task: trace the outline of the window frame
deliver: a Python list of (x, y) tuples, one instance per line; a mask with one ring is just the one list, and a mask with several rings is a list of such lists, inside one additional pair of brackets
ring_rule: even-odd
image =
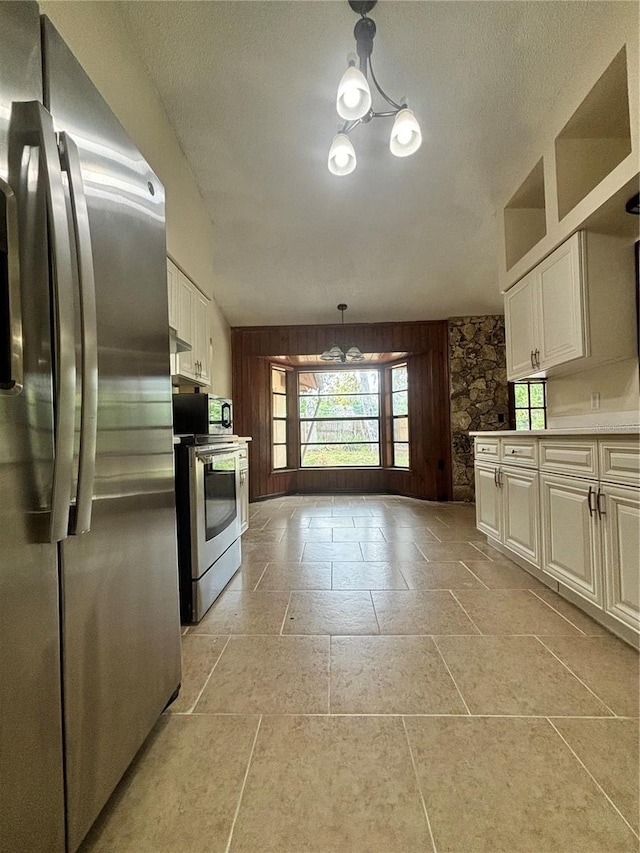
[[(409, 367), (408, 358), (385, 366), (387, 390), (385, 395), (388, 399), (388, 413), (387, 418), (389, 426), (389, 433), (388, 442), (390, 463), (387, 467), (405, 471), (411, 470), (410, 412), (409, 399)], [(394, 392), (393, 387), (393, 371), (402, 367), (406, 368), (407, 380), (407, 387)], [(394, 414), (394, 394), (407, 393), (407, 409), (405, 414), (398, 415)], [(395, 432), (395, 420), (406, 418), (407, 426), (407, 441), (396, 441)], [(396, 453), (395, 449), (397, 444), (407, 445), (407, 465), (396, 465)]]
[[(510, 425), (513, 430), (522, 431), (536, 429), (540, 429), (540, 427), (531, 427), (531, 413), (534, 411), (542, 411), (544, 418), (544, 427), (541, 429), (547, 429), (547, 378), (533, 378), (531, 379), (525, 379), (514, 382), (509, 382), (509, 413)], [(543, 390), (543, 406), (531, 406), (531, 385), (541, 385)], [(527, 386), (527, 399), (528, 405), (525, 407), (516, 407), (516, 386)], [(517, 423), (517, 412), (522, 412), (527, 411), (528, 426), (518, 428)]]
[[(271, 470), (276, 474), (290, 469), (290, 418), (289, 413), (290, 399), (290, 380), (291, 368), (270, 362), (269, 367), (270, 411), (270, 426)], [(285, 392), (274, 391), (273, 376), (274, 372), (284, 373), (284, 380)], [(275, 414), (274, 396), (283, 397), (285, 401), (285, 416)], [(275, 462), (275, 447), (285, 447), (285, 465), (276, 467)], [(284, 423), (285, 437), (284, 442), (275, 442), (275, 422)]]

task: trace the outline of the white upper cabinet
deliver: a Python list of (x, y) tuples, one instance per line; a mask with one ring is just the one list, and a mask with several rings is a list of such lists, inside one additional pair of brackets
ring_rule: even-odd
[(210, 339), (209, 300), (196, 290), (194, 302), (195, 334), (194, 345), (194, 362), (195, 378), (199, 384), (208, 385), (210, 381)]
[(506, 351), (508, 380), (513, 381), (536, 375), (557, 375), (575, 372), (606, 362), (632, 357), (635, 352), (635, 306), (633, 249), (629, 242), (619, 237), (597, 234), (578, 232), (552, 253), (505, 294)]
[(167, 258), (167, 277), (168, 299), (168, 325), (177, 332), (178, 322), (178, 270), (171, 260)]
[(176, 381), (192, 385), (206, 386), (210, 384), (211, 371), (210, 310), (210, 300), (205, 297), (188, 277), (171, 261), (167, 258), (167, 269), (169, 294), (169, 325), (175, 330), (177, 337), (191, 346), (191, 350), (180, 352), (172, 356), (172, 373)]
[(193, 347), (190, 351), (180, 352), (177, 356), (177, 374), (184, 378), (195, 379), (195, 358), (193, 349), (195, 341), (195, 296), (196, 290), (193, 284), (182, 272), (178, 270), (178, 337)]

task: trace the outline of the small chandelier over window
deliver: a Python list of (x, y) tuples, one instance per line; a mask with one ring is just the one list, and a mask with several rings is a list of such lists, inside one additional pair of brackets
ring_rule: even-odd
[[(356, 68), (356, 57), (352, 53), (348, 58), (348, 67), (339, 84), (336, 102), (337, 113), (346, 121), (333, 140), (328, 157), (328, 167), (332, 174), (342, 176), (350, 174), (356, 167), (356, 154), (348, 135), (361, 123), (368, 123), (375, 117), (395, 117), (390, 139), (390, 152), (398, 157), (406, 157), (417, 151), (422, 142), (421, 130), (413, 113), (404, 98), (400, 104), (391, 99), (378, 84), (371, 63), (371, 57), (376, 27), (374, 21), (366, 15), (376, 4), (377, 0), (348, 0), (352, 10), (361, 16), (354, 29), (360, 69)], [(372, 99), (367, 75), (368, 73), (377, 91), (393, 109), (381, 112), (372, 110)]]
[[(347, 362), (357, 362), (364, 361), (365, 358), (360, 349), (355, 344), (348, 347), (344, 346), (344, 338), (343, 343), (344, 349), (336, 344), (321, 354), (320, 359), (324, 361), (345, 363)], [(345, 304), (341, 303), (336, 307), (341, 313), (341, 325), (344, 326), (344, 311), (349, 307)]]

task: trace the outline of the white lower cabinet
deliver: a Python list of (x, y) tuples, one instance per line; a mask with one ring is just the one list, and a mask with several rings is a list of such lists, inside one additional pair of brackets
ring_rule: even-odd
[(518, 554), (537, 568), (540, 568), (538, 475), (536, 471), (507, 466), (499, 466), (478, 462), (475, 470), (477, 526), (480, 530)]
[(640, 490), (612, 485), (603, 485), (601, 492), (600, 515), (604, 537), (604, 552), (605, 611), (633, 628), (638, 626), (640, 619)]
[(543, 571), (565, 584), (576, 592), (599, 606), (603, 605), (603, 587), (601, 573), (599, 518), (596, 511), (597, 483), (591, 480), (543, 474), (541, 481), (541, 496), (543, 527)]

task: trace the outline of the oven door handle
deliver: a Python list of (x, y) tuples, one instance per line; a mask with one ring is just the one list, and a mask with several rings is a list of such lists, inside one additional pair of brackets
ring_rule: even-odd
[(223, 403), (221, 407), (221, 424), (223, 428), (230, 428), (232, 424), (231, 419), (231, 405), (228, 403)]

